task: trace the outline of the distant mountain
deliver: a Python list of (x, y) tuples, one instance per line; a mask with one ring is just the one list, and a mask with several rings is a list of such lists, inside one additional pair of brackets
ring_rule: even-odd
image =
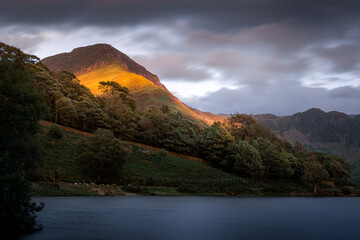
[(282, 138), (292, 143), (299, 142), (303, 144), (313, 151), (322, 151), (341, 156), (345, 158), (352, 166), (352, 177), (354, 181), (360, 182), (360, 115), (352, 115), (350, 116), (344, 113), (333, 111), (327, 113), (319, 109), (313, 108), (303, 112), (297, 113), (291, 116), (278, 116), (270, 114), (266, 114), (254, 115), (254, 118), (259, 122), (267, 126), (276, 134)]
[(125, 54), (108, 44), (97, 44), (89, 46), (76, 48), (69, 53), (63, 53), (48, 57), (41, 60), (51, 71), (60, 71), (64, 70), (72, 72), (77, 76), (81, 83), (90, 89), (92, 93), (99, 94), (98, 87), (99, 81), (115, 81), (129, 89), (139, 108), (145, 110), (152, 106), (160, 107), (165, 104), (172, 109), (179, 111), (190, 118), (196, 120), (209, 124), (215, 121), (216, 117), (213, 120), (210, 116), (206, 116), (200, 111), (191, 109), (185, 105), (169, 91), (164, 86), (156, 75), (150, 72), (144, 67), (134, 61)]

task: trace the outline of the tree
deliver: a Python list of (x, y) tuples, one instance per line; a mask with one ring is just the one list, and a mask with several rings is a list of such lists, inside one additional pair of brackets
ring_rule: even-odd
[(70, 98), (66, 97), (62, 97), (58, 99), (57, 99), (55, 103), (56, 112), (55, 123), (59, 122), (65, 125), (71, 125), (71, 123), (76, 121), (77, 117), (77, 115), (73, 102)]
[(164, 139), (166, 136), (166, 134), (169, 130), (170, 126), (169, 122), (170, 122), (169, 116), (163, 113), (160, 109), (155, 107), (151, 107), (148, 111), (143, 114), (139, 122), (140, 132), (142, 140), (143, 141), (148, 144), (151, 145), (160, 147), (161, 146), (160, 141)]
[(313, 154), (315, 158), (319, 161), (329, 174), (330, 180), (334, 181), (335, 184), (340, 185), (345, 185), (350, 177), (350, 167), (348, 163), (342, 158), (337, 156), (333, 156), (326, 153), (318, 152), (314, 152)]
[(41, 210), (44, 205), (37, 205), (31, 201), (29, 183), (25, 178), (27, 172), (30, 168), (34, 168), (37, 162), (41, 157), (35, 135), (38, 129), (38, 122), (40, 117), (44, 116), (47, 110), (44, 98), (40, 92), (35, 86), (31, 79), (33, 73), (32, 66), (39, 60), (34, 56), (22, 53), (19, 49), (0, 43), (0, 223), (1, 221), (0, 229), (7, 238), (12, 238), (17, 235), (27, 232), (31, 232), (35, 230), (35, 224), (36, 212)]
[(114, 81), (100, 81), (99, 83), (98, 90), (108, 95), (111, 95), (116, 94), (124, 98), (129, 94), (129, 92), (128, 88), (122, 86), (118, 83)]
[(290, 156), (274, 143), (267, 139), (259, 138), (252, 141), (252, 145), (257, 148), (261, 156), (262, 161), (265, 168), (264, 173), (265, 178), (280, 179), (284, 179), (289, 178), (293, 175), (294, 171), (291, 167)]
[(256, 122), (254, 118), (250, 115), (242, 114), (233, 114), (228, 118), (227, 122), (229, 130), (232, 136), (234, 136), (236, 141), (243, 140), (245, 139), (246, 133), (246, 129), (250, 126), (255, 124)]
[(233, 162), (233, 170), (238, 174), (241, 176), (255, 178), (259, 178), (263, 175), (264, 167), (262, 163), (261, 156), (257, 150), (256, 148), (251, 145), (246, 141), (241, 141), (236, 144), (236, 145), (234, 149), (234, 153), (229, 157)]
[(42, 210), (44, 206), (44, 203), (37, 204), (31, 201), (30, 194), (30, 184), (24, 177), (22, 173), (17, 170), (20, 170), (10, 164), (11, 160), (6, 157), (0, 156), (0, 220), (1, 224), (0, 229), (5, 236), (10, 239), (15, 236), (25, 233), (31, 233), (42, 228), (40, 226), (36, 227), (36, 213)]
[(57, 125), (52, 125), (49, 129), (48, 134), (52, 139), (52, 145), (56, 144), (55, 143), (55, 140), (58, 139), (62, 138), (63, 137), (63, 133), (61, 128)]
[(329, 176), (328, 172), (324, 169), (320, 162), (316, 161), (316, 159), (309, 159), (304, 163), (305, 169), (305, 173), (303, 177), (303, 180), (308, 183), (314, 186), (314, 194), (317, 194), (318, 185), (323, 181), (327, 179)]
[[(133, 140), (135, 133), (137, 129), (137, 123), (139, 119), (139, 112), (133, 106), (128, 104), (128, 101), (124, 101), (119, 95), (108, 96), (108, 97), (104, 98), (104, 112), (108, 115), (111, 130), (114, 132), (115, 136), (119, 137), (123, 139)], [(131, 99), (130, 97), (126, 99)]]
[(235, 143), (234, 139), (227, 130), (221, 127), (220, 123), (214, 123), (212, 126), (205, 129), (201, 140), (199, 146), (200, 157), (204, 158), (207, 161), (215, 167), (219, 167), (221, 163), (225, 160), (225, 158), (231, 151)]
[(169, 111), (164, 115), (168, 118), (167, 130), (164, 135), (160, 142), (162, 146), (173, 151), (189, 155), (195, 155), (198, 151), (198, 146), (200, 138), (198, 137), (200, 130), (198, 126), (184, 117), (180, 112)]
[(78, 160), (80, 164), (83, 168), (84, 172), (89, 175), (96, 178), (98, 182), (104, 181), (110, 178), (115, 178), (119, 176), (122, 166), (125, 160), (125, 153), (119, 140), (115, 138), (112, 132), (108, 130), (104, 129), (98, 129), (95, 133), (93, 137), (90, 138), (78, 143)]

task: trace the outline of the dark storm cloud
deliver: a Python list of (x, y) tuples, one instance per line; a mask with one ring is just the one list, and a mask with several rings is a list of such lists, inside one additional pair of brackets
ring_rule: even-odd
[(341, 1), (335, 0), (265, 0), (260, 1), (240, 0), (152, 0), (122, 0), (118, 1), (84, 0), (75, 1), (71, 0), (12, 0), (0, 2), (0, 21), (15, 24), (36, 24), (49, 25), (69, 22), (73, 24), (90, 25), (113, 25), (142, 23), (172, 17), (192, 17), (195, 24), (201, 25), (219, 30), (223, 30), (247, 26), (255, 26), (275, 22), (287, 22), (311, 26), (318, 24), (342, 25), (351, 23), (356, 24), (360, 17), (354, 20), (353, 16), (358, 14), (360, 3), (356, 0), (345, 0)]

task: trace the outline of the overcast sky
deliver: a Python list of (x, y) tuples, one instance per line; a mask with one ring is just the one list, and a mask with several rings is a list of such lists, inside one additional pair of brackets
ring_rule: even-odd
[(62, 52), (68, 52), (77, 47), (99, 43), (109, 43), (132, 58), (152, 72), (158, 75), (162, 83), (183, 102), (198, 109), (218, 113), (273, 113), (279, 115), (288, 115), (314, 107), (320, 108), (326, 111), (340, 111), (352, 114), (360, 114), (360, 1), (356, 0), (228, 0), (76, 0), (0, 0), (0, 41), (13, 45), (42, 58)]

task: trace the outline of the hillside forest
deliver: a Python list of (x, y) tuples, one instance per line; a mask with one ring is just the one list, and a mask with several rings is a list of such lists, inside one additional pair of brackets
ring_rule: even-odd
[[(0, 192), (1, 220), (6, 219), (8, 231), (34, 231), (36, 211), (40, 211), (43, 206), (30, 202), (29, 181), (48, 181), (37, 170), (42, 163), (46, 152), (42, 151), (35, 136), (39, 129), (40, 119), (86, 132), (95, 134), (79, 143), (76, 148), (78, 164), (86, 174), (94, 177), (100, 183), (115, 177), (121, 178), (123, 165), (132, 155), (121, 145), (120, 140), (124, 140), (144, 144), (162, 149), (163, 155), (170, 152), (201, 158), (208, 166), (218, 169), (231, 175), (260, 182), (273, 181), (291, 181), (303, 183), (311, 186), (310, 191), (317, 192), (319, 184), (324, 181), (332, 182), (338, 186), (345, 186), (349, 180), (349, 166), (343, 158), (319, 152), (311, 152), (298, 142), (293, 145), (277, 137), (265, 126), (255, 121), (252, 116), (243, 114), (233, 114), (225, 122), (216, 122), (210, 126), (202, 122), (191, 119), (165, 105), (153, 106), (145, 110), (138, 109), (129, 89), (111, 81), (101, 81), (97, 87), (101, 94), (94, 96), (76, 77), (73, 73), (64, 71), (56, 72), (51, 71), (34, 56), (24, 53), (16, 48), (0, 42)], [(56, 146), (56, 139), (62, 137), (60, 129), (52, 128), (49, 134), (53, 140), (52, 144)]]

